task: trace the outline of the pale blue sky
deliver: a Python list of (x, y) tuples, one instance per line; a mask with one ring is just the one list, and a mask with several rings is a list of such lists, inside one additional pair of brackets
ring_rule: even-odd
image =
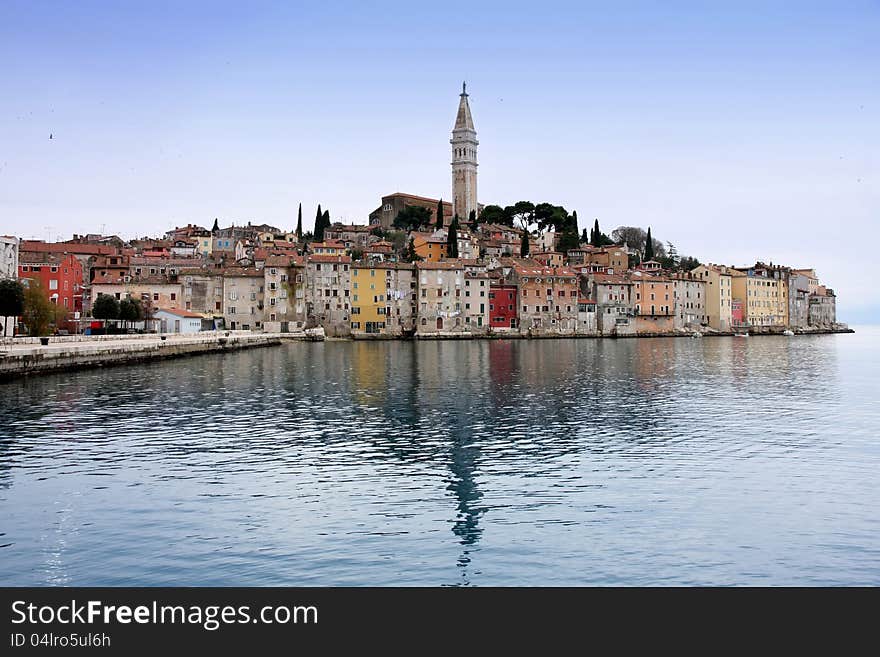
[(619, 224), (651, 226), (654, 235), (703, 260), (741, 265), (758, 259), (818, 269), (821, 278), (837, 289), (843, 321), (880, 320), (880, 305), (863, 273), (879, 242), (880, 170), (877, 154), (880, 149), (880, 4), (876, 2), (608, 2), (544, 2), (344, 3), (48, 2), (0, 0), (0, 233), (52, 238), (102, 230), (126, 236), (161, 233), (173, 224), (253, 221), (293, 227), (300, 200), (309, 225), (318, 201), (337, 219), (363, 223), (382, 195), (395, 191), (450, 197), (449, 139), (462, 79), (467, 79), (480, 144), (479, 201), (504, 205), (523, 199), (558, 203), (577, 210), (583, 226), (596, 217), (608, 231)]

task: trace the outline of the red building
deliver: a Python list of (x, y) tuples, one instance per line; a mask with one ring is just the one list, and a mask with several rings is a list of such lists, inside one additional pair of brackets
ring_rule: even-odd
[(733, 299), (731, 302), (731, 324), (735, 327), (739, 327), (744, 325), (742, 301), (738, 299)]
[(512, 284), (504, 284), (491, 281), (489, 296), (489, 315), (491, 329), (514, 329), (518, 327), (517, 301), (517, 286)]
[[(50, 301), (67, 309), (68, 313), (68, 320), (74, 319), (73, 313), (82, 312), (83, 304), (83, 269), (80, 261), (74, 254), (36, 253), (22, 252), (20, 256), (19, 271), (19, 278), (38, 279)], [(60, 328), (73, 329), (73, 322)]]

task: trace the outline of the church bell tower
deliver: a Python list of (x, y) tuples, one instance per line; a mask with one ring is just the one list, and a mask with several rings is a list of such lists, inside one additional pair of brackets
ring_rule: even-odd
[(450, 142), (452, 146), (453, 206), (453, 212), (459, 216), (460, 221), (466, 222), (471, 211), (477, 211), (477, 149), (478, 143), (466, 91), (466, 83), (463, 83), (457, 115)]

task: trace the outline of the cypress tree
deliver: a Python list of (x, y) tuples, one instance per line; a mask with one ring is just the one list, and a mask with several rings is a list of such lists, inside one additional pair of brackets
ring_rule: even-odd
[(296, 229), (295, 233), (298, 239), (301, 239), (303, 234), (302, 227), (302, 205), (300, 202), (298, 210), (298, 217)]
[(469, 214), (468, 221), (472, 226), (476, 223), (476, 210), (471, 210)]
[(436, 214), (436, 224), (437, 228), (442, 228), (444, 224), (444, 219), (443, 204), (442, 197), (438, 202)]
[(648, 227), (645, 246), (644, 250), (644, 254), (643, 261), (653, 260), (654, 256), (653, 242), (651, 234), (651, 229), (652, 228)]
[(530, 248), (528, 235), (528, 231), (524, 228), (523, 231), (521, 243), (521, 257), (525, 257), (529, 255), (529, 250)]
[(318, 242), (322, 242), (324, 238), (324, 228), (323, 219), (324, 215), (321, 208), (321, 206), (319, 203), (317, 210), (315, 222), (314, 233), (314, 241)]
[(598, 220), (596, 217), (594, 224), (593, 230), (591, 234), (591, 245), (596, 247), (600, 246), (601, 237), (601, 233)]
[(459, 254), (458, 253), (457, 234), (459, 225), (459, 220), (458, 215), (454, 215), (451, 223), (447, 230), (447, 258), (458, 258)]
[(216, 217), (212, 228), (212, 233), (216, 233), (219, 232), (219, 227), (218, 220)]

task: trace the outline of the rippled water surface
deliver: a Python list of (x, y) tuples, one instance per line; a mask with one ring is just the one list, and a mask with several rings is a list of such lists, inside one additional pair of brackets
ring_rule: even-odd
[(880, 404), (878, 329), (864, 329), (853, 335), (786, 338), (306, 343), (137, 366), (39, 377), (0, 385), (0, 583), (10, 585), (300, 585), (880, 584)]

